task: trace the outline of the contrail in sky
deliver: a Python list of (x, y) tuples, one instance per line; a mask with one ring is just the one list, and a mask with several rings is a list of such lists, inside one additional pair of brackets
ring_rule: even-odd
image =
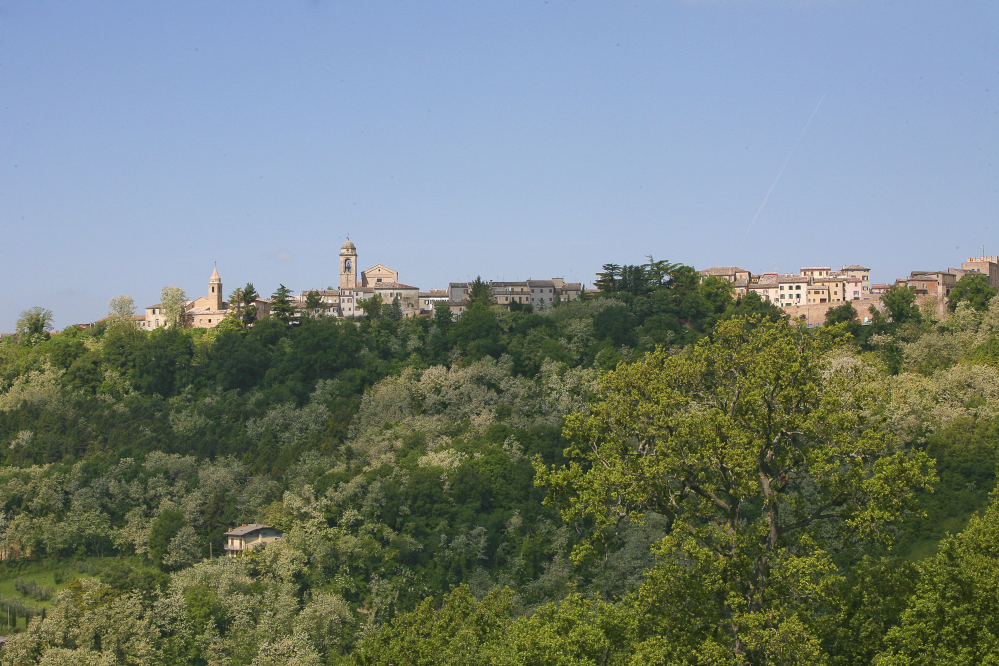
[(769, 197), (780, 178), (790, 159), (793, 153), (819, 108), (827, 93), (824, 92), (813, 112), (806, 123), (797, 140), (788, 155), (783, 165), (772, 184), (758, 210), (754, 216), (746, 232), (747, 235), (766, 204)]

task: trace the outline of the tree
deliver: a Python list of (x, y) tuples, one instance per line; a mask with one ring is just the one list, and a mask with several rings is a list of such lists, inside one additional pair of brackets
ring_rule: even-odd
[(902, 323), (909, 321), (921, 321), (921, 314), (919, 308), (914, 306), (916, 296), (915, 291), (901, 284), (894, 284), (882, 296), (882, 302), (888, 311), (893, 322)]
[(304, 310), (310, 317), (317, 318), (324, 315), (328, 312), (328, 306), (324, 303), (321, 292), (315, 291), (309, 291), (306, 295), (304, 306)]
[(601, 292), (608, 293), (615, 293), (618, 289), (618, 283), (621, 275), (622, 267), (616, 264), (606, 264), (602, 266), (603, 271), (597, 274), (597, 279), (594, 284)]
[(15, 328), (16, 336), (19, 343), (27, 345), (33, 345), (48, 339), (52, 327), (53, 313), (49, 310), (39, 307), (35, 307), (21, 312)]
[(973, 516), (964, 532), (943, 540), (937, 554), (921, 563), (917, 588), (898, 624), (887, 635), (888, 648), (872, 662), (878, 666), (946, 664), (965, 666), (999, 663), (999, 647), (995, 638), (999, 635), (999, 557), (996, 552), (996, 545), (999, 541), (999, 503), (996, 496), (983, 517)]
[(164, 558), (169, 554), (171, 543), (186, 524), (183, 514), (179, 510), (169, 509), (164, 509), (153, 523), (150, 530), (148, 540), (149, 556), (156, 564), (164, 564)]
[(999, 292), (993, 287), (989, 285), (989, 277), (983, 274), (967, 274), (959, 280), (948, 296), (948, 310), (953, 313), (960, 302), (967, 301), (974, 308), (979, 311), (984, 312), (988, 310), (991, 301)]
[(846, 322), (857, 321), (858, 315), (851, 302), (845, 302), (840, 305), (828, 310), (826, 316), (825, 325), (831, 325)]
[(291, 290), (280, 284), (271, 297), (271, 315), (285, 323), (289, 322), (294, 314), (295, 309), (290, 300)]
[(363, 311), (369, 319), (375, 319), (381, 316), (383, 308), (382, 296), (380, 294), (376, 294), (367, 299), (359, 299), (357, 302), (357, 308)]
[(487, 305), (495, 304), (495, 298), (491, 284), (482, 280), (481, 276), (477, 276), (469, 285), (468, 294), (467, 305), (470, 306), (475, 303), (481, 303)]
[(256, 301), (260, 298), (252, 283), (247, 283), (242, 289), (240, 295), (242, 304), (240, 317), (242, 323), (246, 326), (250, 326), (256, 321), (258, 312)]
[(243, 303), (243, 288), (238, 287), (232, 291), (229, 297), (229, 305), (226, 316), (238, 322), (242, 323)]
[(611, 533), (623, 517), (641, 520), (648, 511), (663, 515), (668, 535), (659, 546), (660, 566), (648, 577), (639, 600), (642, 613), (666, 619), (682, 606), (691, 619), (670, 625), (672, 651), (699, 651), (751, 663), (781, 661), (775, 650), (813, 652), (819, 648), (810, 617), (836, 571), (821, 546), (837, 541), (884, 536), (880, 528), (914, 506), (915, 491), (933, 481), (932, 465), (924, 451), (904, 451), (870, 414), (882, 398), (868, 374), (858, 369), (831, 372), (823, 361), (824, 341), (784, 321), (736, 318), (719, 323), (709, 337), (684, 353), (671, 355), (662, 349), (604, 376), (600, 402), (588, 413), (568, 416), (564, 433), (573, 443), (566, 451), (570, 466), (550, 469), (537, 462), (538, 482), (549, 486), (548, 502), (560, 502), (565, 520), (593, 519), (596, 536), (574, 553), (578, 559)]
[(110, 299), (108, 309), (108, 318), (110, 326), (116, 328), (137, 328), (137, 323), (134, 318), (136, 308), (134, 300), (131, 296), (121, 295)]
[(386, 318), (390, 320), (397, 321), (401, 320), (403, 317), (403, 312), (401, 306), (400, 297), (395, 297), (390, 305), (386, 309)]
[(174, 286), (164, 286), (161, 291), (161, 302), (166, 320), (168, 325), (179, 327), (183, 325), (184, 321), (184, 316), (188, 302), (186, 294), (182, 288)]

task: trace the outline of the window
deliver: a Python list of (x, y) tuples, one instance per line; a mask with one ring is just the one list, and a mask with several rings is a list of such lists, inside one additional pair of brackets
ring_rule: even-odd
[(801, 285), (796, 285), (795, 288), (797, 290), (801, 290)]
[(781, 290), (779, 291), (783, 291), (784, 290), (784, 286), (782, 284), (779, 289)]

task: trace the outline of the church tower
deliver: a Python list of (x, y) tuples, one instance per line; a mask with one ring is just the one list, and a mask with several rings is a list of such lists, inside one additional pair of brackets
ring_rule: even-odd
[(356, 288), (358, 271), (357, 264), (357, 254), (355, 245), (348, 239), (343, 245), (340, 252), (340, 289)]
[(212, 310), (219, 311), (223, 310), (223, 304), (222, 283), (216, 267), (214, 270), (209, 282), (209, 290), (208, 295), (209, 301), (209, 305)]

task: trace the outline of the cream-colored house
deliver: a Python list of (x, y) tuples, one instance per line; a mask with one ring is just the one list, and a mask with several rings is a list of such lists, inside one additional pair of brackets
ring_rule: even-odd
[(272, 542), (283, 537), (283, 532), (276, 528), (261, 524), (244, 524), (223, 534), (226, 539), (224, 548), (229, 557), (235, 557), (244, 552), (252, 550), (264, 544)]

